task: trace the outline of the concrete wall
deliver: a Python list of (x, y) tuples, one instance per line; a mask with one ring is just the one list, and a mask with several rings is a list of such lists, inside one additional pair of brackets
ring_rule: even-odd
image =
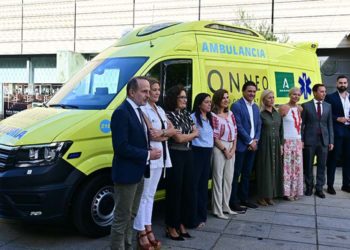
[[(175, 20), (180, 21), (189, 21), (201, 19), (206, 19), (222, 21), (229, 23), (235, 23), (238, 19), (238, 11), (243, 10), (250, 15), (253, 21), (259, 22), (264, 21), (271, 24), (272, 0), (179, 0), (175, 1), (167, 0), (0, 0), (0, 55), (23, 54), (54, 54), (58, 51), (66, 50), (81, 53), (96, 53), (109, 46), (115, 41), (125, 29), (149, 24), (154, 22)], [(350, 1), (346, 0), (274, 0), (274, 30), (277, 35), (287, 33), (293, 42), (310, 40), (319, 42), (321, 48), (350, 48), (350, 41), (346, 39), (345, 35), (350, 33)]]

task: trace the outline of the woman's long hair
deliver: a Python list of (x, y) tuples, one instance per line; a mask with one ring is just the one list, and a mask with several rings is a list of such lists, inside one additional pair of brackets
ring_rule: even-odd
[[(201, 126), (199, 127), (203, 127), (203, 125), (201, 117), (200, 118), (201, 113), (200, 106), (207, 97), (210, 97), (210, 95), (206, 93), (199, 93), (195, 98), (192, 112), (194, 113), (198, 124)], [(207, 117), (211, 126), (212, 127), (213, 127), (212, 116), (211, 112), (207, 112)]]
[[(216, 91), (215, 91), (212, 99), (212, 103), (213, 103), (212, 107), (212, 111), (216, 114), (217, 114), (220, 106), (220, 104), (223, 98), (225, 93), (228, 94), (228, 91), (224, 89), (220, 89)], [(228, 112), (228, 108), (225, 108), (224, 111), (226, 113)]]

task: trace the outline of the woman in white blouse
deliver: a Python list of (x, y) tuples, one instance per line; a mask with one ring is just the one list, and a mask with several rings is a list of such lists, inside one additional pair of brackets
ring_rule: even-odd
[(147, 125), (149, 129), (151, 138), (150, 145), (153, 148), (157, 148), (163, 151), (160, 159), (150, 161), (150, 178), (146, 178), (144, 182), (144, 188), (139, 207), (137, 215), (134, 221), (134, 229), (139, 232), (138, 244), (144, 249), (159, 249), (161, 245), (160, 241), (155, 238), (152, 229), (152, 213), (155, 193), (163, 170), (164, 176), (166, 168), (172, 167), (167, 143), (168, 138), (179, 132), (172, 125), (168, 120), (163, 109), (155, 104), (159, 100), (160, 92), (160, 83), (155, 79), (149, 78), (150, 86), (150, 97), (148, 103), (141, 109), (146, 117)]

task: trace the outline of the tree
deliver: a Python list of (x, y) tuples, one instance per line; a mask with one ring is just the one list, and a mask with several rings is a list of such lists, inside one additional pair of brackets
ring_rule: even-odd
[(254, 16), (249, 14), (245, 11), (241, 9), (237, 11), (238, 19), (234, 24), (240, 26), (248, 28), (254, 30), (264, 37), (265, 37), (266, 40), (273, 41), (277, 41), (283, 43), (284, 43), (288, 42), (289, 38), (289, 37), (286, 33), (282, 33), (281, 36), (277, 37), (272, 31), (271, 28), (271, 24), (267, 23), (267, 21), (265, 20), (258, 22), (256, 20)]

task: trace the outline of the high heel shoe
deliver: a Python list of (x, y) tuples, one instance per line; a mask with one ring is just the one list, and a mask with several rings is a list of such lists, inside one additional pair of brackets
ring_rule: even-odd
[[(154, 235), (152, 230), (147, 231), (146, 229), (146, 233), (149, 241), (154, 248), (155, 250), (159, 250), (161, 247), (161, 241), (157, 240)], [(153, 234), (153, 239), (152, 239), (148, 236), (151, 234)]]
[(192, 237), (186, 230), (185, 226), (182, 224), (181, 223), (179, 230), (178, 228), (178, 233), (181, 237), (186, 238), (192, 238)]
[(154, 250), (154, 248), (151, 244), (151, 243), (147, 242), (149, 243), (143, 243), (142, 244), (141, 239), (144, 237), (148, 239), (146, 233), (138, 233), (137, 236), (137, 246), (139, 250)]
[(184, 241), (185, 239), (181, 236), (180, 235), (176, 236), (172, 236), (170, 233), (169, 229), (167, 228), (165, 232), (166, 233), (166, 237), (172, 240), (177, 241)]
[(183, 233), (181, 232), (179, 233), (181, 237), (186, 238), (192, 238), (192, 236), (187, 232)]

